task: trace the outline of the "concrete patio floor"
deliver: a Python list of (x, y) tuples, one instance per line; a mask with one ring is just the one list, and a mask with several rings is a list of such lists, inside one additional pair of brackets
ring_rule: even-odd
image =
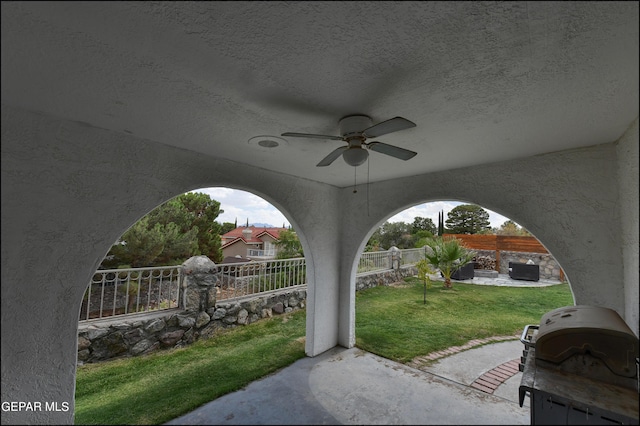
[[(455, 347), (434, 355), (431, 361), (417, 360), (409, 365), (397, 363), (357, 348), (335, 347), (316, 357), (302, 359), (274, 374), (254, 382), (244, 389), (221, 397), (167, 423), (171, 425), (256, 425), (313, 424), (333, 425), (382, 424), (412, 425), (449, 424), (465, 425), (530, 424), (529, 401), (526, 397), (522, 408), (518, 402), (518, 390), (522, 373), (514, 370), (525, 346), (514, 336), (505, 336), (494, 342), (480, 341), (470, 343), (468, 347)], [(556, 285), (559, 281), (550, 280), (528, 281), (514, 280), (501, 273), (497, 278), (476, 277), (462, 282), (483, 285), (518, 286), (526, 287)]]
[(188, 414), (166, 423), (171, 425), (254, 424), (270, 425), (281, 424), (354, 424), (389, 424), (408, 425), (445, 424), (494, 425), (498, 424), (523, 425), (529, 424), (529, 405), (520, 407), (517, 401), (520, 373), (515, 374), (496, 389), (492, 395), (470, 386), (476, 379), (506, 359), (511, 361), (522, 353), (522, 344), (516, 340), (492, 344), (461, 352), (442, 359), (426, 369), (421, 370), (397, 363), (356, 348), (347, 349), (336, 347), (316, 357), (302, 359), (275, 374), (254, 382), (244, 389), (224, 396), (202, 406)]

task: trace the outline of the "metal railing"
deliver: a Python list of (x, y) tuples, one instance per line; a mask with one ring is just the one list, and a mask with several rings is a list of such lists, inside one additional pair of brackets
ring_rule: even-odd
[[(81, 308), (80, 321), (174, 308), (178, 308), (181, 279), (181, 265), (176, 266), (102, 270), (96, 271), (86, 290)], [(305, 258), (242, 262), (217, 265), (217, 300), (222, 301), (250, 295), (306, 285), (306, 267)], [(357, 274), (392, 269), (391, 251), (363, 252), (358, 263)], [(402, 266), (414, 264), (424, 256), (424, 248), (400, 250)]]
[(422, 259), (424, 259), (425, 254), (426, 246), (421, 248), (407, 249), (401, 250), (402, 255), (401, 260), (401, 265), (414, 265)]
[(358, 274), (368, 272), (379, 270), (385, 270), (391, 268), (391, 259), (389, 251), (378, 251), (376, 252), (366, 252), (361, 255), (356, 273)]
[(178, 307), (181, 265), (173, 266), (124, 269), (97, 270), (93, 276), (84, 295), (80, 315), (80, 321), (128, 314), (174, 308)]
[(247, 257), (275, 257), (276, 253), (275, 249), (266, 250), (252, 249), (248, 249), (247, 252)]
[(306, 265), (304, 258), (261, 261), (253, 261), (244, 263), (218, 264), (217, 279), (217, 287), (218, 285), (217, 300), (223, 300), (292, 287), (306, 284)]
[[(357, 270), (357, 274), (381, 270), (392, 269), (392, 260), (391, 251), (390, 251), (367, 252), (363, 253), (360, 258)], [(416, 264), (420, 259), (424, 258), (425, 248), (416, 248), (412, 249), (405, 249), (399, 250), (400, 254), (400, 266)]]

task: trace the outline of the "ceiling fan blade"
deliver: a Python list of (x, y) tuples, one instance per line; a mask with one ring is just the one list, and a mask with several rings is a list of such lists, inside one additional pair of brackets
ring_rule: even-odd
[(341, 156), (344, 151), (348, 149), (348, 146), (344, 146), (338, 148), (333, 151), (322, 160), (315, 166), (320, 167), (328, 166), (329, 165), (339, 157)]
[(394, 157), (405, 161), (410, 159), (414, 157), (417, 153), (406, 149), (380, 142), (371, 142), (366, 144), (368, 148), (374, 151)]
[(325, 135), (311, 134), (300, 133), (286, 132), (287, 133), (282, 133), (281, 136), (297, 137), (308, 138), (325, 139), (334, 140), (338, 140), (342, 141), (343, 139), (342, 137), (338, 136)]
[(410, 128), (416, 126), (416, 124), (404, 118), (400, 117), (396, 117), (377, 124), (366, 129), (362, 133), (368, 138), (372, 138), (381, 136), (390, 133)]

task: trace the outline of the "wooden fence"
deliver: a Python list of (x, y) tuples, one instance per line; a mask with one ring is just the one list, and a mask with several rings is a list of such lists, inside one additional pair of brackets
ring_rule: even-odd
[(444, 236), (451, 236), (461, 240), (467, 248), (479, 250), (512, 251), (523, 252), (540, 253), (547, 254), (548, 252), (540, 242), (535, 237), (529, 236), (514, 236), (492, 235), (468, 234), (444, 234)]
[[(492, 235), (470, 234), (444, 234), (444, 236), (454, 237), (462, 241), (465, 247), (474, 250), (480, 250), (495, 251), (496, 255), (496, 268), (499, 268), (500, 262), (500, 251), (505, 251), (535, 253), (549, 254), (548, 250), (533, 236), (514, 236)], [(561, 279), (564, 279), (564, 273), (561, 268)]]

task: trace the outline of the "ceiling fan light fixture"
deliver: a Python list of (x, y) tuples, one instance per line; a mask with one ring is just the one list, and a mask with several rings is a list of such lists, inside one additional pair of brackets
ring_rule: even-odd
[(343, 154), (343, 158), (346, 163), (351, 166), (356, 167), (364, 163), (367, 159), (369, 154), (368, 151), (360, 147), (353, 147), (346, 150)]

